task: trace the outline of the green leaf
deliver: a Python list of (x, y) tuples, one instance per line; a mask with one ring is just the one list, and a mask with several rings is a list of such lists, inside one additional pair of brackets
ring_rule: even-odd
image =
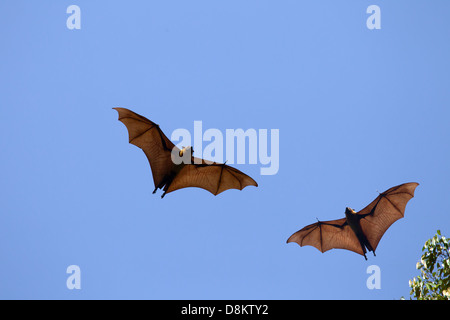
[(409, 281), (409, 287), (411, 288), (410, 295), (419, 300), (450, 299), (450, 245), (449, 240), (442, 235), (440, 230), (438, 229), (435, 235), (426, 241), (422, 249), (423, 253), (419, 262), (416, 263), (416, 269), (420, 271), (420, 275)]

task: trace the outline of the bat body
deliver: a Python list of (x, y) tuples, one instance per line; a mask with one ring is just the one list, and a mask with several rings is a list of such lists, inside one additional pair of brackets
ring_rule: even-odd
[(367, 251), (375, 253), (378, 244), (387, 229), (396, 221), (404, 216), (406, 205), (410, 199), (414, 197), (415, 188), (420, 184), (415, 183), (407, 183), (397, 186), (391, 188), (382, 193), (366, 207), (358, 212), (348, 207), (345, 209), (345, 218), (328, 221), (321, 221), (307, 226), (293, 234), (286, 242), (295, 242), (302, 246), (308, 245), (313, 246), (322, 252), (325, 252), (331, 249), (344, 249), (352, 251), (362, 255), (367, 259), (366, 255)]
[(129, 142), (135, 145), (143, 150), (147, 157), (151, 167), (155, 188), (153, 194), (159, 189), (163, 190), (162, 199), (166, 194), (176, 190), (189, 187), (195, 187), (202, 188), (216, 195), (228, 189), (237, 189), (241, 190), (250, 185), (257, 186), (257, 184), (252, 178), (238, 170), (225, 164), (213, 162), (198, 158), (193, 158), (193, 147), (178, 148), (167, 138), (158, 125), (148, 119), (125, 108), (113, 108), (119, 112), (119, 121), (123, 122), (127, 128), (129, 135)]
[(362, 250), (367, 261), (367, 257), (365, 255), (366, 251), (366, 247), (369, 252), (373, 252), (374, 256), (375, 255), (375, 251), (368, 240), (363, 230), (362, 229), (360, 222), (361, 216), (357, 214), (354, 210), (348, 207), (347, 206), (345, 213), (346, 218), (346, 222), (353, 232), (357, 238), (360, 244)]

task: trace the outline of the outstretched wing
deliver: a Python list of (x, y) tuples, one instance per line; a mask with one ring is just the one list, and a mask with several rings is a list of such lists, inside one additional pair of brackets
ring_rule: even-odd
[(166, 176), (170, 173), (174, 165), (171, 159), (171, 154), (172, 150), (175, 146), (165, 135), (160, 129), (158, 125), (148, 119), (125, 108), (112, 108), (118, 111), (119, 115), (119, 120), (127, 127), (129, 135), (129, 142), (135, 145), (143, 150), (147, 157), (151, 167), (155, 187), (158, 187)]
[[(207, 161), (198, 158), (194, 158), (193, 164), (189, 164), (185, 165), (174, 179), (166, 192), (167, 193), (180, 189), (190, 187), (196, 187), (205, 189), (215, 195), (217, 195), (226, 190), (231, 189), (237, 189), (241, 190), (247, 186), (259, 186), (251, 177), (236, 169), (225, 164), (221, 164)], [(196, 164), (197, 161), (201, 164)]]
[(321, 221), (307, 226), (293, 234), (287, 241), (286, 243), (295, 242), (301, 246), (309, 245), (314, 247), (323, 253), (331, 249), (344, 249), (352, 251), (362, 255), (364, 255), (364, 253), (357, 237), (350, 227), (347, 223), (346, 218), (328, 221)]
[(362, 229), (373, 249), (375, 250), (379, 242), (387, 229), (396, 221), (404, 217), (405, 208), (409, 200), (414, 197), (415, 188), (420, 184), (413, 182), (415, 183), (406, 183), (391, 188), (382, 193), (366, 207), (357, 213), (357, 214), (361, 216), (360, 223)]

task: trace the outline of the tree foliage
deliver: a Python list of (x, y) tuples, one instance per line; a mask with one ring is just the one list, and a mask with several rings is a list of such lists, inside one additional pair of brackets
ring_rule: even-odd
[(450, 300), (450, 242), (446, 237), (442, 236), (440, 230), (437, 230), (436, 236), (426, 241), (422, 249), (423, 254), (420, 261), (416, 264), (416, 268), (422, 273), (408, 282), (411, 289), (410, 294), (414, 298), (418, 300)]

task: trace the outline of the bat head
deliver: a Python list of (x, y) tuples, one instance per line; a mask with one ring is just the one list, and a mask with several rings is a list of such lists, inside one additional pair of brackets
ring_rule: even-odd
[(353, 209), (349, 207), (346, 207), (346, 211), (345, 212), (346, 216), (351, 214), (355, 215), (353, 214), (356, 214), (356, 211)]
[(194, 151), (192, 146), (187, 146), (189, 147), (183, 147), (179, 152), (179, 156), (182, 157), (183, 157), (183, 154), (190, 154), (192, 156), (194, 152)]

